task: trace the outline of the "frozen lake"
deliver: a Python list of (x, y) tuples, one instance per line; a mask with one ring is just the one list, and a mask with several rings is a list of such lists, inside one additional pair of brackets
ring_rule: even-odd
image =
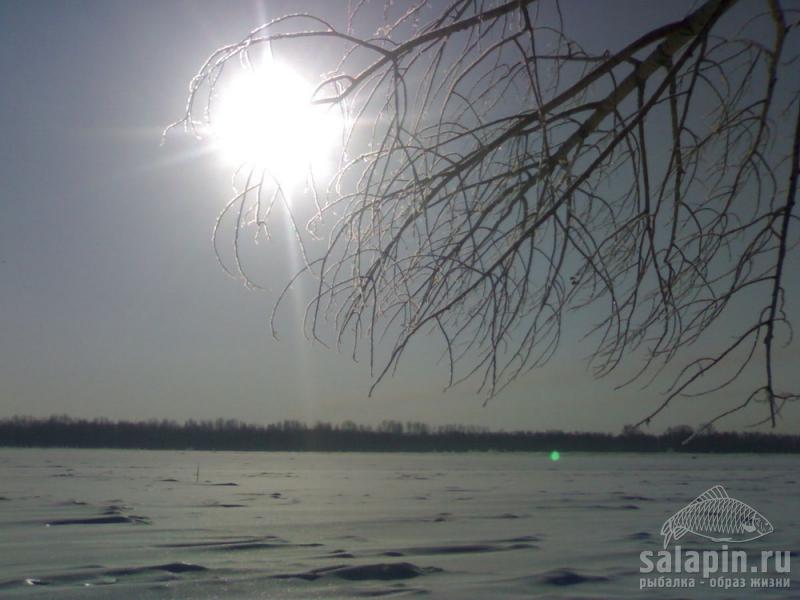
[[(640, 589), (640, 551), (662, 549), (661, 527), (665, 520), (711, 486), (722, 483), (731, 495), (757, 509), (773, 524), (775, 532), (740, 546), (756, 553), (762, 550), (800, 550), (800, 457), (783, 455), (563, 454), (557, 463), (540, 454), (482, 453), (454, 454), (263, 453), (34, 449), (0, 449), (0, 598), (348, 598), (373, 597), (490, 598), (618, 598), (755, 597), (752, 591), (697, 589)], [(772, 598), (800, 598), (799, 566), (794, 566), (790, 589), (768, 591)], [(717, 548), (720, 544), (689, 534), (681, 541), (685, 549)]]

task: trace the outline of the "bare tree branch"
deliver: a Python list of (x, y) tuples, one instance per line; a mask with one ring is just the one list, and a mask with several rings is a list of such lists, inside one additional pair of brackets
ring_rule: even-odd
[[(656, 27), (617, 49), (590, 49), (571, 37), (559, 3), (529, 0), (505, 2), (455, 0), (436, 15), (432, 4), (422, 0), (396, 16), (387, 4), (385, 25), (374, 35), (357, 34), (364, 4), (359, 2), (343, 30), (316, 16), (293, 14), (264, 24), (238, 43), (216, 50), (192, 80), (185, 114), (176, 124), (201, 137), (214, 125), (214, 95), (226, 66), (237, 60), (248, 66), (254, 47), (279, 49), (330, 41), (341, 44), (341, 56), (316, 87), (314, 102), (341, 108), (348, 122), (340, 164), (307, 227), (328, 237), (324, 247), (312, 252), (305, 231), (293, 224), (304, 262), (300, 276), (315, 282), (304, 320), (308, 337), (350, 347), (354, 358), (366, 352), (377, 385), (396, 369), (413, 339), (430, 334), (440, 338), (450, 386), (472, 379), (487, 398), (552, 357), (562, 339), (563, 327), (577, 310), (595, 317), (587, 336), (595, 347), (590, 359), (596, 376), (609, 375), (634, 356), (645, 359), (632, 381), (651, 381), (682, 363), (659, 405), (639, 422), (647, 423), (679, 397), (705, 394), (739, 381), (751, 361), (763, 361), (766, 382), (718, 419), (746, 407), (764, 394), (773, 427), (783, 405), (798, 395), (778, 390), (774, 342), (779, 329), (788, 331), (785, 280), (797, 243), (792, 229), (800, 158), (800, 117), (797, 78), (797, 13), (776, 1), (708, 0), (682, 19)], [(244, 184), (220, 217), (236, 209), (233, 273), (248, 280), (238, 249), (240, 230), (249, 226), (268, 232), (271, 208), (278, 203), (295, 218), (274, 178), (261, 171), (242, 173)], [(747, 304), (751, 317), (727, 344), (691, 359), (695, 347), (713, 348), (714, 330)], [(796, 113), (793, 136), (775, 124)]]

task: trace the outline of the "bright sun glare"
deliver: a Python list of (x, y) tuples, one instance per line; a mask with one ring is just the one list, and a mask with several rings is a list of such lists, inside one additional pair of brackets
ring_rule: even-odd
[(332, 150), (341, 138), (343, 121), (340, 112), (334, 107), (312, 104), (313, 86), (287, 66), (274, 62), (262, 67), (244, 71), (228, 83), (221, 92), (213, 116), (212, 128), (216, 142), (225, 161), (236, 166), (244, 165), (268, 171), (283, 185), (296, 184), (304, 180), (310, 168), (315, 174), (326, 171), (330, 167)]

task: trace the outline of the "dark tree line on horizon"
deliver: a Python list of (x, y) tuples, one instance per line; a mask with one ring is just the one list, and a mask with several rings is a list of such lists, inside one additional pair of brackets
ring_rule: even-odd
[(293, 419), (267, 425), (246, 424), (234, 419), (222, 419), (198, 421), (191, 419), (182, 424), (172, 420), (118, 421), (101, 418), (89, 420), (60, 415), (47, 418), (17, 416), (0, 420), (0, 446), (31, 447), (121, 448), (178, 450), (289, 451), (406, 451), (414, 452), (501, 451), (548, 452), (552, 451), (633, 452), (677, 451), (682, 452), (800, 452), (800, 436), (747, 432), (695, 432), (688, 426), (673, 427), (658, 435), (644, 433), (627, 427), (619, 434), (585, 432), (541, 431), (492, 431), (482, 427), (457, 425), (430, 426), (423, 423), (386, 420), (374, 427), (347, 421), (337, 424), (321, 422), (311, 425)]

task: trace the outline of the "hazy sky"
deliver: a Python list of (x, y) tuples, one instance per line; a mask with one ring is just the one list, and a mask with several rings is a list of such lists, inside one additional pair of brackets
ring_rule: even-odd
[[(659, 388), (613, 391), (625, 373), (596, 382), (585, 368), (586, 348), (569, 337), (551, 364), (517, 382), (485, 407), (468, 385), (442, 395), (446, 368), (432, 366), (433, 350), (423, 344), (403, 362), (400, 373), (367, 398), (370, 379), (367, 368), (340, 354), (307, 344), (293, 321), (282, 323), (280, 342), (269, 336), (268, 319), (279, 277), (271, 264), (287, 262), (280, 244), (263, 245), (262, 280), (275, 279), (275, 288), (266, 292), (249, 291), (219, 268), (210, 243), (211, 226), (230, 193), (230, 170), (193, 140), (177, 132), (160, 147), (161, 128), (182, 114), (188, 81), (208, 54), (220, 45), (236, 41), (266, 18), (315, 4), (220, 0), (216, 2), (99, 0), (92, 2), (0, 2), (0, 322), (0, 416), (63, 413), (84, 417), (194, 419), (224, 417), (264, 423), (284, 419), (374, 422), (386, 419), (475, 424), (496, 428), (615, 430), (643, 416), (659, 402)], [(613, 5), (621, 16), (610, 21), (597, 4), (585, 4), (575, 28), (593, 44), (603, 44), (600, 35), (629, 40), (640, 23), (662, 23), (665, 15), (679, 16), (681, 9), (661, 3)], [(756, 384), (751, 378), (712, 397), (678, 401), (656, 426), (697, 422), (718, 412)], [(797, 407), (786, 410), (780, 431), (799, 430)], [(330, 18), (342, 17), (346, 1), (321, 4)], [(751, 412), (726, 422), (732, 428), (764, 416)], [(781, 355), (783, 367), (799, 359), (796, 348)], [(800, 389), (796, 368), (784, 387)], [(593, 25), (603, 19), (617, 29), (601, 31)]]

